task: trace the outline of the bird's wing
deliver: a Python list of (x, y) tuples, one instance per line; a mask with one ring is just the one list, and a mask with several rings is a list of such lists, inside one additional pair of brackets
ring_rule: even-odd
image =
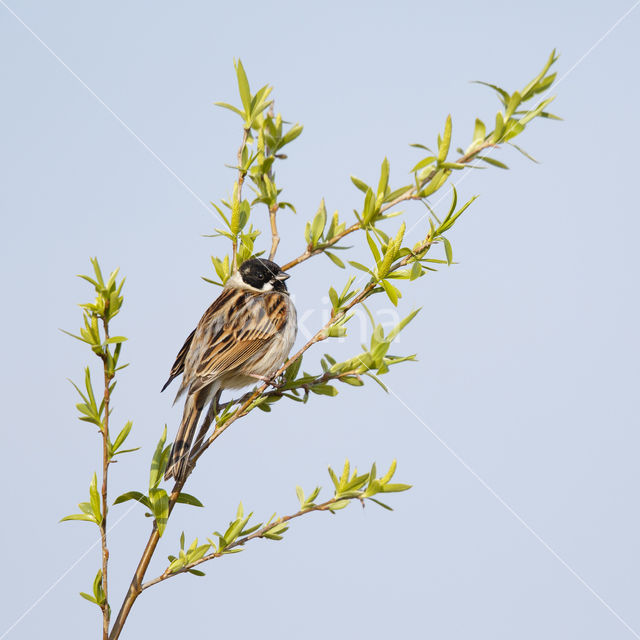
[(177, 355), (174, 363), (170, 372), (170, 376), (162, 388), (161, 392), (165, 390), (170, 383), (178, 376), (182, 374), (184, 370), (186, 356), (189, 349), (196, 330), (194, 329), (188, 337)]
[(161, 392), (165, 390), (170, 383), (178, 376), (184, 372), (187, 355), (191, 347), (193, 339), (198, 328), (205, 318), (211, 318), (226, 306), (235, 293), (232, 289), (224, 289), (220, 295), (211, 305), (207, 310), (200, 321), (199, 325), (189, 335), (177, 355), (171, 370), (169, 378), (162, 388)]
[(213, 330), (210, 335), (209, 344), (204, 347), (195, 372), (194, 378), (188, 392), (193, 393), (207, 384), (227, 370), (240, 368), (263, 347), (267, 345), (284, 327), (289, 313), (287, 295), (279, 292), (257, 293), (242, 290), (235, 292), (235, 299), (229, 301), (229, 311), (225, 322), (219, 322), (216, 329), (215, 313), (206, 313), (200, 324), (213, 325)]

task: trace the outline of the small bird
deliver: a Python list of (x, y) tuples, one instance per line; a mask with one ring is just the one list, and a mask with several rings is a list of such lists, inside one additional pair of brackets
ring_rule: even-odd
[(182, 421), (172, 448), (165, 476), (180, 481), (186, 477), (191, 448), (200, 416), (206, 406), (211, 405), (205, 420), (212, 420), (222, 389), (238, 389), (249, 385), (258, 380), (269, 381), (288, 356), (297, 334), (297, 315), (284, 281), (290, 277), (275, 263), (267, 259), (255, 258), (244, 262), (226, 283), (221, 294), (206, 311), (180, 350), (162, 391), (179, 375), (183, 376), (175, 401), (187, 392)]

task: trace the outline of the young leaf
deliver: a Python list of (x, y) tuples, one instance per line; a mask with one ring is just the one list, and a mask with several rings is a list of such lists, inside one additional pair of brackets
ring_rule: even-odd
[(236, 67), (237, 77), (240, 97), (245, 111), (245, 117), (250, 117), (251, 97), (248, 80), (241, 61), (239, 59)]
[(443, 137), (440, 145), (438, 151), (438, 162), (441, 163), (445, 161), (449, 151), (451, 140), (452, 126), (452, 122), (451, 115), (448, 115), (445, 124), (445, 128)]
[(157, 488), (152, 488), (150, 491), (149, 496), (151, 504), (151, 509), (154, 516), (159, 536), (162, 536), (166, 527), (169, 515), (169, 500), (167, 492), (163, 489)]

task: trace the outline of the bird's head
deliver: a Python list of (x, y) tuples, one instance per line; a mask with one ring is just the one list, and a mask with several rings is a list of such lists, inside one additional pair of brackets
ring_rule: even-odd
[(237, 273), (233, 275), (229, 282), (229, 284), (243, 288), (264, 292), (272, 290), (286, 292), (287, 288), (284, 281), (290, 277), (288, 273), (283, 272), (279, 265), (269, 260), (260, 258), (253, 258), (242, 263)]

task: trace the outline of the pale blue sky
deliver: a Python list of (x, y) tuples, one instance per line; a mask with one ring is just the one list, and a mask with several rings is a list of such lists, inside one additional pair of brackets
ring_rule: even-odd
[[(408, 142), (432, 143), (448, 112), (453, 114), (455, 146), (467, 143), (475, 116), (492, 118), (498, 103), (489, 91), (468, 81), (482, 78), (515, 90), (535, 73), (555, 46), (560, 52), (556, 110), (565, 121), (534, 123), (521, 142), (542, 164), (538, 166), (507, 150), (497, 156), (513, 168), (472, 173), (459, 187), (461, 198), (482, 195), (451, 235), (458, 265), (417, 282), (403, 309), (425, 308), (403, 336), (400, 350), (419, 353), (419, 363), (398, 368), (386, 378), (394, 393), (343, 386), (337, 399), (314, 397), (307, 407), (285, 405), (239, 422), (202, 461), (189, 487), (208, 507), (176, 511), (149, 575), (161, 571), (183, 528), (190, 539), (224, 527), (240, 500), (260, 517), (296, 509), (295, 485), (328, 487), (327, 464), (399, 461), (398, 480), (413, 483), (412, 491), (391, 498), (396, 512), (352, 507), (335, 516), (319, 513), (298, 521), (280, 543), (257, 541), (240, 554), (210, 563), (206, 578), (180, 577), (146, 592), (136, 605), (123, 638), (205, 637), (322, 638), (629, 639), (640, 635), (640, 469), (638, 465), (638, 217), (637, 195), (639, 7), (590, 50), (632, 6), (631, 0), (606, 2), (302, 3), (48, 3), (0, 1), (1, 167), (0, 196), (5, 242), (0, 257), (4, 278), (2, 405), (4, 484), (1, 636), (93, 543), (96, 533), (89, 525), (56, 523), (82, 499), (99, 456), (99, 438), (76, 418), (74, 391), (65, 378), (80, 378), (87, 353), (57, 328), (75, 329), (88, 288), (74, 275), (88, 270), (88, 257), (97, 254), (106, 270), (118, 265), (127, 276), (126, 305), (115, 326), (125, 335), (127, 368), (116, 391), (114, 421), (135, 420), (131, 442), (144, 448), (114, 467), (112, 495), (145, 485), (149, 457), (165, 421), (173, 434), (180, 410), (160, 390), (177, 349), (217, 291), (201, 281), (220, 245), (208, 238), (215, 218), (201, 203), (228, 195), (239, 131), (233, 115), (211, 106), (215, 100), (237, 101), (232, 59), (241, 56), (253, 85), (271, 83), (283, 115), (306, 126), (277, 175), (300, 215), (283, 217), (281, 259), (301, 252), (304, 223), (323, 197), (347, 219), (360, 198), (348, 175), (373, 181), (383, 156), (388, 155), (396, 185), (417, 157)], [(98, 611), (76, 594), (89, 589), (99, 561), (94, 548), (5, 636), (10, 639), (98, 637)], [(111, 531), (113, 607), (118, 604), (148, 533), (149, 522), (135, 508)], [(295, 270), (290, 282), (300, 310), (319, 309), (329, 285), (345, 276), (322, 257)], [(66, 69), (7, 9), (7, 4), (70, 69)], [(112, 523), (128, 510), (126, 505), (111, 509)]]

